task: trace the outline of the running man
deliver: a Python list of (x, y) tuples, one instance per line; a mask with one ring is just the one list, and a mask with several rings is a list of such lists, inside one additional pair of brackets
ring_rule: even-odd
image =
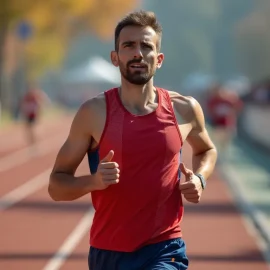
[(39, 118), (41, 110), (42, 105), (46, 103), (50, 103), (50, 101), (47, 95), (41, 90), (33, 85), (30, 85), (30, 86), (22, 98), (20, 105), (21, 113), (26, 126), (27, 138), (29, 144), (32, 145), (36, 142), (34, 128), (36, 123)]
[[(217, 152), (205, 128), (203, 111), (197, 101), (192, 98), (154, 86), (153, 77), (157, 69), (162, 66), (164, 55), (160, 52), (162, 29), (153, 12), (138, 11), (129, 14), (118, 23), (115, 30), (115, 50), (111, 52), (111, 61), (121, 72), (121, 86), (108, 90), (83, 104), (78, 111), (73, 121), (69, 135), (58, 154), (50, 178), (48, 190), (52, 199), (56, 201), (70, 201), (75, 200), (87, 194), (91, 194), (95, 214), (90, 234), (89, 269), (94, 270), (124, 270), (187, 269), (189, 263), (180, 225), (183, 218), (183, 208), (182, 195), (189, 202), (196, 203), (200, 201), (207, 180), (213, 171), (217, 157)], [(193, 169), (187, 168), (182, 162), (179, 166), (179, 156), (185, 140), (193, 147)], [(75, 172), (87, 152), (91, 175), (75, 177)], [(181, 183), (178, 178), (179, 168), (181, 169)]]
[(208, 113), (211, 124), (213, 128), (213, 139), (217, 147), (218, 151), (222, 156), (225, 161), (229, 158), (229, 154), (228, 150), (231, 143), (237, 132), (237, 120), (238, 116), (241, 111), (243, 104), (241, 100), (236, 93), (227, 89), (219, 84), (214, 84), (210, 89), (207, 102)]

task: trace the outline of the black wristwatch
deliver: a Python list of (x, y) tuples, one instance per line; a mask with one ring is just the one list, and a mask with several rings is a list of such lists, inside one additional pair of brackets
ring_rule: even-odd
[(202, 188), (205, 189), (206, 185), (206, 181), (204, 177), (202, 177), (204, 176), (200, 174), (196, 174), (194, 175), (198, 176), (201, 182)]

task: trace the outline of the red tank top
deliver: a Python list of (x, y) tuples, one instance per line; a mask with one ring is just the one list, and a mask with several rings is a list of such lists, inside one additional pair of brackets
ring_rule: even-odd
[(181, 195), (178, 188), (179, 158), (182, 142), (181, 135), (175, 117), (168, 92), (162, 88), (157, 88), (158, 98), (158, 106), (156, 110), (146, 115), (133, 115), (123, 106), (118, 93), (118, 89), (114, 88), (105, 92), (107, 108), (107, 115), (105, 127), (98, 148), (98, 154), (101, 160), (110, 150), (114, 150), (114, 156), (113, 161), (119, 163), (120, 173), (120, 180), (118, 184), (111, 186), (104, 190), (92, 192), (92, 202), (96, 211), (94, 217), (90, 235), (90, 245), (97, 248), (118, 251), (131, 252), (147, 244), (156, 243), (164, 240), (181, 237), (180, 223), (183, 215), (183, 208)]
[(37, 94), (33, 93), (28, 93), (23, 97), (22, 104), (22, 110), (25, 116), (35, 116), (38, 112), (39, 109), (38, 98)]

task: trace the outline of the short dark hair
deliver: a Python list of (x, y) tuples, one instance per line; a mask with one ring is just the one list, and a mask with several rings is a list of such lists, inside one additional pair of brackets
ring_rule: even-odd
[(128, 14), (118, 23), (115, 29), (115, 50), (118, 51), (119, 47), (119, 36), (122, 29), (127, 26), (134, 26), (145, 27), (149, 26), (158, 34), (159, 38), (159, 40), (157, 44), (157, 50), (160, 50), (161, 44), (162, 32), (162, 28), (160, 24), (157, 20), (156, 16), (154, 12), (148, 11), (138, 10), (140, 11), (135, 11)]

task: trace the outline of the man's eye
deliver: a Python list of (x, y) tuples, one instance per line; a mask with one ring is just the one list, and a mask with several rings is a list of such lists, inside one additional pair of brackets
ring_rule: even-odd
[(152, 46), (148, 44), (143, 44), (143, 47), (147, 48), (152, 49)]

